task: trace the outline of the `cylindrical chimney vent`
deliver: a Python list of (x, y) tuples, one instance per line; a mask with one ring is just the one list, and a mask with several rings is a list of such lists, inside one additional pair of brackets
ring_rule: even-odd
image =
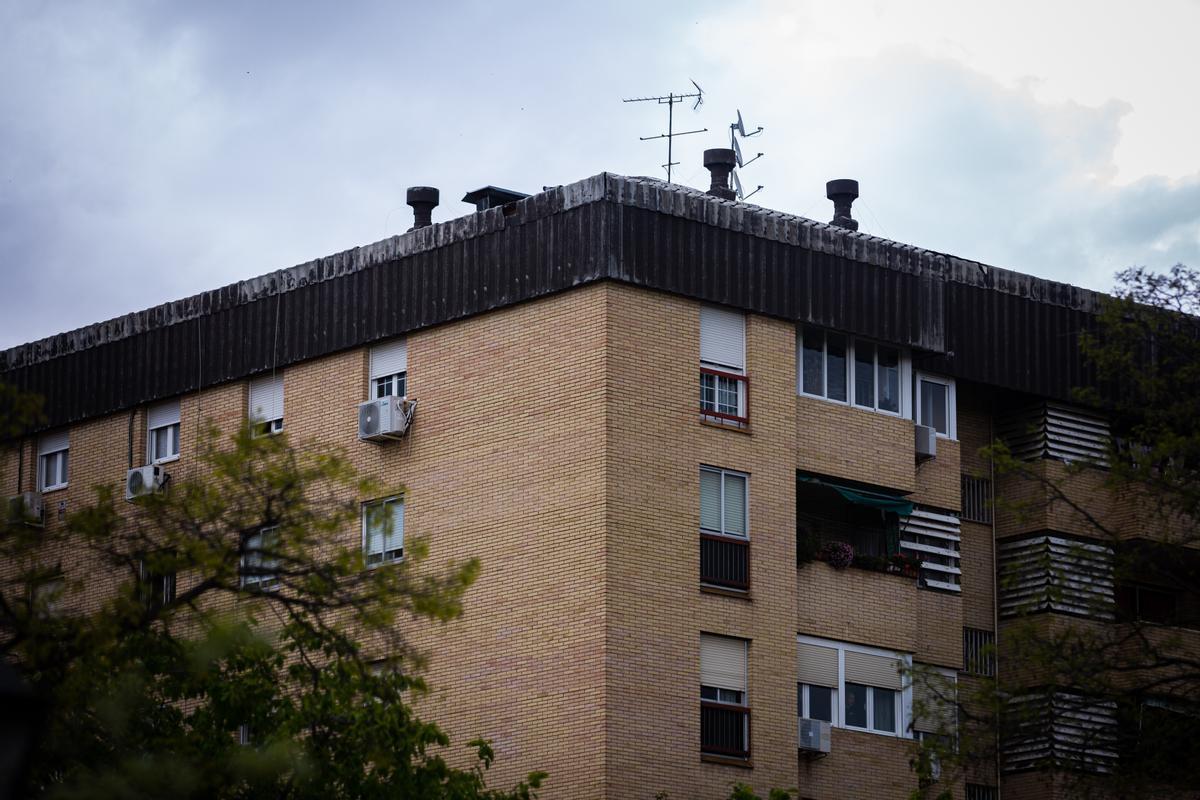
[(407, 189), (406, 201), (414, 210), (414, 224), (410, 230), (427, 227), (432, 224), (432, 210), (439, 204), (440, 194), (436, 187), (415, 186)]
[(834, 216), (830, 224), (851, 230), (857, 231), (859, 226), (857, 221), (852, 218), (851, 213), (852, 202), (859, 197), (859, 186), (857, 181), (852, 179), (829, 180), (826, 185), (827, 198), (834, 202)]
[(704, 150), (703, 159), (704, 166), (711, 172), (711, 185), (707, 193), (722, 199), (735, 200), (737, 195), (730, 187), (730, 175), (737, 162), (734, 151), (728, 147)]

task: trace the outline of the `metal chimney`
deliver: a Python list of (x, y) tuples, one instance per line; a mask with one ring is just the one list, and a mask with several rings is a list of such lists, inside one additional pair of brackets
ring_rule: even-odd
[(476, 206), (476, 211), (483, 211), (493, 207), (497, 207), (526, 198), (528, 194), (489, 185), (467, 193), (463, 196), (463, 202), (471, 203)]
[(414, 224), (410, 230), (431, 226), (432, 222), (431, 216), (433, 208), (439, 204), (440, 194), (436, 187), (415, 186), (407, 188), (406, 201), (414, 210)]
[(735, 200), (737, 195), (730, 186), (730, 175), (737, 162), (734, 151), (729, 148), (716, 148), (705, 150), (703, 156), (703, 164), (711, 172), (711, 185), (707, 193), (722, 199)]
[(859, 186), (857, 181), (852, 179), (835, 179), (827, 182), (826, 187), (827, 198), (834, 202), (834, 216), (830, 224), (857, 232), (859, 226), (857, 221), (852, 218), (851, 213), (852, 202), (859, 197)]

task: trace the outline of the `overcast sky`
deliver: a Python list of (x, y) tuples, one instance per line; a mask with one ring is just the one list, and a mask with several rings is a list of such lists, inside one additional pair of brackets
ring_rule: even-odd
[(499, 2), (230, 3), (4, 0), (0, 13), (0, 347), (15, 345), (383, 238), (410, 227), (405, 187), (432, 184), (442, 191), (435, 222), (470, 212), (462, 193), (489, 183), (528, 192), (606, 171), (663, 177), (664, 145), (637, 140), (665, 130), (666, 112), (654, 104), (621, 104), (621, 98), (704, 87), (706, 103), (697, 111), (677, 109), (677, 129), (709, 128), (676, 141), (676, 181), (706, 187), (701, 151), (726, 145), (735, 110), (765, 131), (742, 148), (767, 155), (742, 171), (743, 184), (766, 186), (751, 202), (825, 221), (832, 216), (823, 185), (828, 178), (857, 177), (863, 197), (854, 207), (864, 232), (1103, 291), (1117, 269), (1136, 264), (1162, 270), (1180, 261), (1200, 268), (1200, 52), (1200, 0), (1159, 0), (1149, 4), (1009, 0), (1005, 3), (921, 2)]

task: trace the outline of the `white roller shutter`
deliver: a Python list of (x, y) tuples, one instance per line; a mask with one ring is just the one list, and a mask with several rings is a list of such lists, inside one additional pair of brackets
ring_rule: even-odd
[(702, 634), (700, 638), (700, 659), (701, 685), (745, 692), (747, 687), (746, 674), (746, 642), (740, 639)]
[(56, 432), (44, 434), (39, 438), (39, 445), (38, 452), (39, 456), (65, 450), (69, 448), (69, 430), (62, 430)]
[(147, 430), (152, 430), (180, 423), (180, 405), (179, 400), (175, 399), (150, 407), (147, 413)]
[(388, 376), (407, 371), (407, 347), (405, 337), (370, 348), (370, 377), (372, 381), (378, 378)]
[(251, 420), (262, 422), (284, 418), (284, 403), (283, 378), (280, 374), (273, 376), (267, 376), (255, 379), (250, 382), (249, 395), (249, 414)]
[(903, 687), (900, 671), (901, 663), (898, 659), (850, 650), (846, 650), (844, 654), (845, 678), (847, 682), (888, 689), (899, 690)]
[(838, 687), (838, 649), (807, 643), (799, 643), (799, 682), (812, 685), (834, 688)]
[(956, 727), (956, 682), (955, 677), (925, 668), (914, 677), (913, 686), (913, 730), (931, 733), (952, 733)]
[(708, 306), (702, 306), (700, 312), (700, 349), (702, 362), (736, 372), (745, 371), (745, 314), (738, 312), (734, 312)]

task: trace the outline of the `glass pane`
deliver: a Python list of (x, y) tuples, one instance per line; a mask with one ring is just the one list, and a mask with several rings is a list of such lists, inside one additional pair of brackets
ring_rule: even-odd
[(385, 377), (377, 378), (375, 381), (375, 397), (380, 398), (385, 397), (390, 395), (392, 390), (392, 379), (390, 375)]
[(395, 390), (396, 395), (402, 397), (407, 397), (406, 378), (406, 373), (399, 373), (395, 378), (396, 385)]
[(43, 488), (53, 486), (57, 484), (57, 475), (56, 454), (51, 454), (42, 457), (42, 484)]
[(717, 472), (702, 469), (700, 473), (700, 528), (718, 533), (722, 531), (721, 516), (721, 475)]
[(718, 413), (740, 416), (739, 390), (739, 382), (730, 378), (719, 377), (717, 383), (718, 388), (717, 409)]
[(839, 335), (830, 334), (826, 337), (827, 367), (827, 391), (826, 395), (830, 400), (846, 401), (847, 381), (846, 338)]
[(823, 359), (822, 347), (823, 335), (819, 330), (806, 329), (803, 335), (802, 359), (803, 389), (805, 393), (824, 396)]
[(875, 371), (874, 358), (874, 345), (866, 343), (856, 342), (855, 347), (855, 384), (854, 388), (856, 405), (871, 408), (875, 407), (874, 376)]
[(391, 528), (387, 541), (387, 551), (395, 551), (400, 550), (403, 546), (404, 524), (404, 503), (400, 500), (394, 500), (389, 502), (391, 514)]
[(874, 730), (895, 732), (895, 691), (873, 687)]
[(59, 458), (59, 473), (60, 483), (65, 484), (69, 482), (69, 450), (60, 451)]
[(830, 687), (809, 686), (809, 718), (832, 722), (832, 691)]
[(157, 460), (171, 456), (170, 449), (169, 435), (170, 431), (168, 427), (158, 428), (153, 431), (152, 444), (152, 460)]
[(893, 348), (878, 348), (879, 372), (879, 408), (896, 413), (900, 412), (900, 393), (899, 352)]
[(846, 725), (863, 728), (867, 728), (867, 713), (866, 709), (867, 687), (863, 685), (851, 683), (845, 683), (845, 713), (844, 720)]
[(740, 691), (725, 689), (718, 689), (718, 698), (720, 702), (735, 704), (742, 704), (742, 694)]
[(940, 433), (948, 435), (947, 414), (947, 387), (940, 383), (926, 380), (922, 380), (920, 384), (921, 401), (920, 424), (932, 427)]
[(701, 409), (711, 411), (717, 411), (717, 376), (701, 373)]
[(718, 689), (714, 687), (701, 686), (701, 699), (714, 701), (718, 700)]
[(725, 500), (724, 519), (724, 532), (731, 534), (744, 536), (746, 532), (746, 512), (745, 503), (746, 481), (744, 477), (725, 474), (724, 479), (724, 496)]

